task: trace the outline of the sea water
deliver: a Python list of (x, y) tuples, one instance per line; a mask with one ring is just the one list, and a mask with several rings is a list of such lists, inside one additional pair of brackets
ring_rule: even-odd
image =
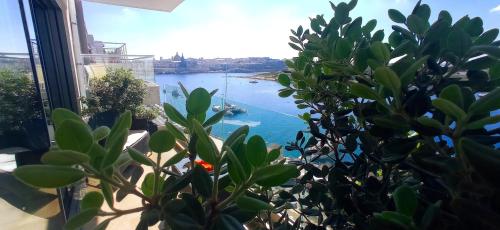
[[(224, 139), (228, 137), (235, 129), (247, 124), (250, 128), (249, 136), (258, 135), (262, 136), (266, 141), (268, 146), (277, 145), (285, 146), (290, 142), (295, 140), (296, 133), (301, 130), (307, 130), (307, 125), (303, 120), (299, 119), (297, 115), (306, 112), (297, 108), (292, 97), (286, 98), (282, 98), (278, 96), (278, 90), (282, 88), (276, 81), (257, 80), (258, 83), (249, 83), (253, 79), (247, 78), (255, 74), (239, 74), (229, 73), (227, 78), (225, 73), (204, 73), (200, 74), (160, 74), (155, 76), (156, 82), (160, 86), (161, 98), (162, 103), (166, 102), (171, 104), (185, 115), (186, 114), (185, 103), (186, 99), (178, 85), (179, 81), (190, 91), (201, 86), (209, 91), (218, 89), (218, 91), (212, 99), (212, 104), (206, 118), (215, 114), (211, 108), (216, 105), (223, 105), (224, 94), (226, 91), (226, 102), (246, 110), (248, 112), (229, 116), (225, 116), (223, 120), (214, 126), (212, 130), (212, 135)], [(289, 152), (285, 152), (285, 155), (291, 157), (297, 157), (299, 153)], [(177, 91), (179, 96), (172, 95), (172, 91)], [(227, 80), (227, 92), (225, 85)]]

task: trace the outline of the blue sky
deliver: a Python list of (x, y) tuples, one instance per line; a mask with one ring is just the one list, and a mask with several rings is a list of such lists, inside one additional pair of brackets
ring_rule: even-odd
[[(96, 36), (97, 40), (127, 43), (128, 54), (153, 54), (157, 56), (170, 57), (177, 51), (182, 52), (189, 57), (234, 57), (267, 56), (278, 58), (288, 58), (297, 54), (287, 45), (290, 28), (295, 28), (299, 25), (308, 25), (308, 18), (322, 13), (329, 19), (333, 13), (327, 0), (186, 0), (171, 13), (153, 11), (106, 5), (84, 1), (84, 12), (88, 31)], [(443, 9), (448, 9), (456, 19), (467, 14), (472, 17), (481, 16), (485, 22), (485, 28), (500, 28), (500, 0), (424, 0), (423, 2), (431, 5), (433, 18)], [(16, 0), (0, 0), (0, 25), (7, 26), (2, 30), (11, 36), (0, 36), (0, 52), (25, 52), (26, 48), (21, 37), (22, 31)], [(385, 29), (387, 37), (392, 23), (388, 18), (387, 13), (388, 8), (395, 8), (407, 14), (411, 11), (417, 0), (359, 0), (358, 6), (350, 16), (363, 16), (365, 22), (371, 19), (378, 19), (378, 29)]]
[[(167, 57), (172, 56), (176, 51), (183, 52), (186, 56), (211, 58), (218, 57), (233, 57), (266, 56), (278, 58), (293, 57), (296, 53), (287, 45), (290, 28), (308, 24), (308, 18), (317, 14), (324, 14), (328, 19), (333, 13), (327, 0), (186, 0), (171, 13), (158, 12), (98, 4), (89, 2), (84, 2), (84, 10), (88, 31), (94, 34), (96, 38), (106, 41), (126, 42), (129, 53), (140, 54), (152, 54)], [(500, 28), (500, 0), (429, 0), (423, 2), (431, 5), (434, 17), (443, 9), (449, 9), (455, 20), (460, 16), (466, 15), (483, 17), (486, 28)], [(394, 7), (405, 13), (410, 13), (417, 0), (359, 0), (358, 6), (352, 14), (354, 16), (363, 16), (365, 22), (372, 18), (377, 19), (379, 23), (377, 27), (389, 32), (391, 23), (387, 15), (387, 10)]]

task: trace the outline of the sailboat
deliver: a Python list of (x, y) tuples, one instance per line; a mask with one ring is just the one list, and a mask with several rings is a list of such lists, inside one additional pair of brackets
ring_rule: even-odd
[(226, 111), (225, 116), (231, 116), (239, 114), (245, 113), (248, 111), (245, 109), (241, 108), (234, 104), (231, 104), (227, 103), (227, 88), (228, 82), (227, 67), (226, 65), (225, 78), (225, 88), (224, 95), (222, 103), (222, 105), (215, 105), (212, 107), (212, 111), (217, 112), (224, 111), (222, 110)]

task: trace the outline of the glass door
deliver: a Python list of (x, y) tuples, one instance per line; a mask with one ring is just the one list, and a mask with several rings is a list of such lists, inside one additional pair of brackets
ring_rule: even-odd
[(0, 214), (0, 226), (4, 229), (56, 229), (64, 220), (59, 203), (58, 194), (55, 189), (36, 189), (25, 185), (14, 178), (11, 173), (16, 167), (26, 164), (38, 164), (42, 154), (50, 148), (50, 138), (46, 115), (49, 111), (44, 79), (38, 53), (37, 41), (34, 34), (33, 23), (30, 12), (28, 0), (0, 0), (0, 23), (1, 27), (0, 46)]

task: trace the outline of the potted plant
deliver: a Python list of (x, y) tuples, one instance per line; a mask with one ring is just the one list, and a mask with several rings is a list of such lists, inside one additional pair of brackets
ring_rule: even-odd
[(134, 78), (133, 73), (130, 69), (118, 68), (114, 69), (108, 68), (105, 75), (103, 77), (91, 79), (87, 96), (81, 99), (83, 106), (82, 114), (90, 117), (89, 121), (90, 127), (107, 126), (112, 126), (118, 115), (128, 110), (132, 112), (132, 114), (136, 114), (137, 110), (143, 105), (144, 98), (146, 94), (146, 86), (142, 80)]
[(161, 114), (161, 110), (159, 108), (152, 106), (145, 106), (143, 105), (138, 108), (133, 116), (132, 126), (131, 129), (134, 130), (146, 130), (151, 134), (157, 131), (157, 125), (152, 121), (155, 119)]
[(285, 87), (279, 92), (282, 97), (293, 96), (299, 108), (311, 110), (301, 116), (309, 125), (309, 130), (298, 132), (296, 139), (286, 149), (301, 152), (302, 167), (305, 171), (294, 188), (282, 191), (275, 201), (301, 207), (297, 225), (309, 229), (497, 229), (500, 225), (499, 180), (497, 176), (500, 172), (499, 128), (500, 92), (500, 42), (496, 41), (499, 29), (484, 30), (481, 18), (465, 16), (453, 22), (450, 12), (441, 11), (435, 21), (430, 22), (431, 8), (419, 0), (408, 16), (394, 9), (388, 10), (388, 16), (395, 23), (391, 31), (375, 30), (377, 21), (351, 16), (357, 0), (331, 4), (335, 16), (329, 20), (320, 15), (311, 19), (310, 29), (300, 27), (292, 31), (290, 46), (298, 51), (298, 56), (286, 62), (292, 73), (279, 75), (279, 82)]
[[(65, 109), (56, 109), (52, 114), (56, 129), (55, 134), (57, 145), (42, 157), (43, 165), (32, 165), (19, 167), (13, 173), (16, 178), (32, 186), (44, 188), (58, 188), (70, 185), (88, 176), (101, 180), (101, 190), (87, 193), (81, 201), (81, 212), (70, 218), (64, 229), (77, 229), (97, 216), (104, 219), (95, 229), (105, 229), (115, 218), (132, 213), (142, 213), (135, 229), (146, 229), (160, 222), (167, 229), (189, 230), (194, 229), (244, 229), (243, 225), (259, 217), (261, 213), (270, 213), (281, 208), (272, 205), (265, 194), (300, 174), (295, 165), (290, 165), (279, 159), (281, 152), (279, 148), (268, 150), (264, 140), (257, 135), (248, 138), (249, 126), (243, 126), (232, 133), (219, 148), (210, 136), (211, 127), (223, 118), (225, 112), (221, 111), (210, 117), (206, 117), (211, 101), (211, 95), (205, 89), (197, 88), (187, 95), (186, 108), (189, 115), (183, 116), (170, 104), (164, 104), (165, 114), (174, 122), (186, 129), (185, 133), (169, 122), (165, 128), (151, 135), (149, 146), (152, 151), (158, 154), (152, 159), (133, 149), (128, 149), (128, 154), (121, 154), (132, 122), (132, 113), (128, 111), (122, 114), (111, 129), (104, 127), (92, 129), (77, 115)], [(146, 175), (141, 185), (132, 184), (117, 170), (128, 158), (146, 167), (152, 167), (151, 172)], [(126, 210), (114, 208), (116, 196), (114, 189), (141, 199), (143, 204)], [(191, 166), (187, 171), (180, 173), (171, 167), (184, 159), (188, 160)], [(186, 148), (180, 150), (165, 162), (162, 161), (168, 151), (173, 150), (177, 142), (181, 142)], [(106, 201), (113, 211), (105, 211), (100, 208)], [(105, 146), (98, 145), (99, 141), (105, 141)]]

